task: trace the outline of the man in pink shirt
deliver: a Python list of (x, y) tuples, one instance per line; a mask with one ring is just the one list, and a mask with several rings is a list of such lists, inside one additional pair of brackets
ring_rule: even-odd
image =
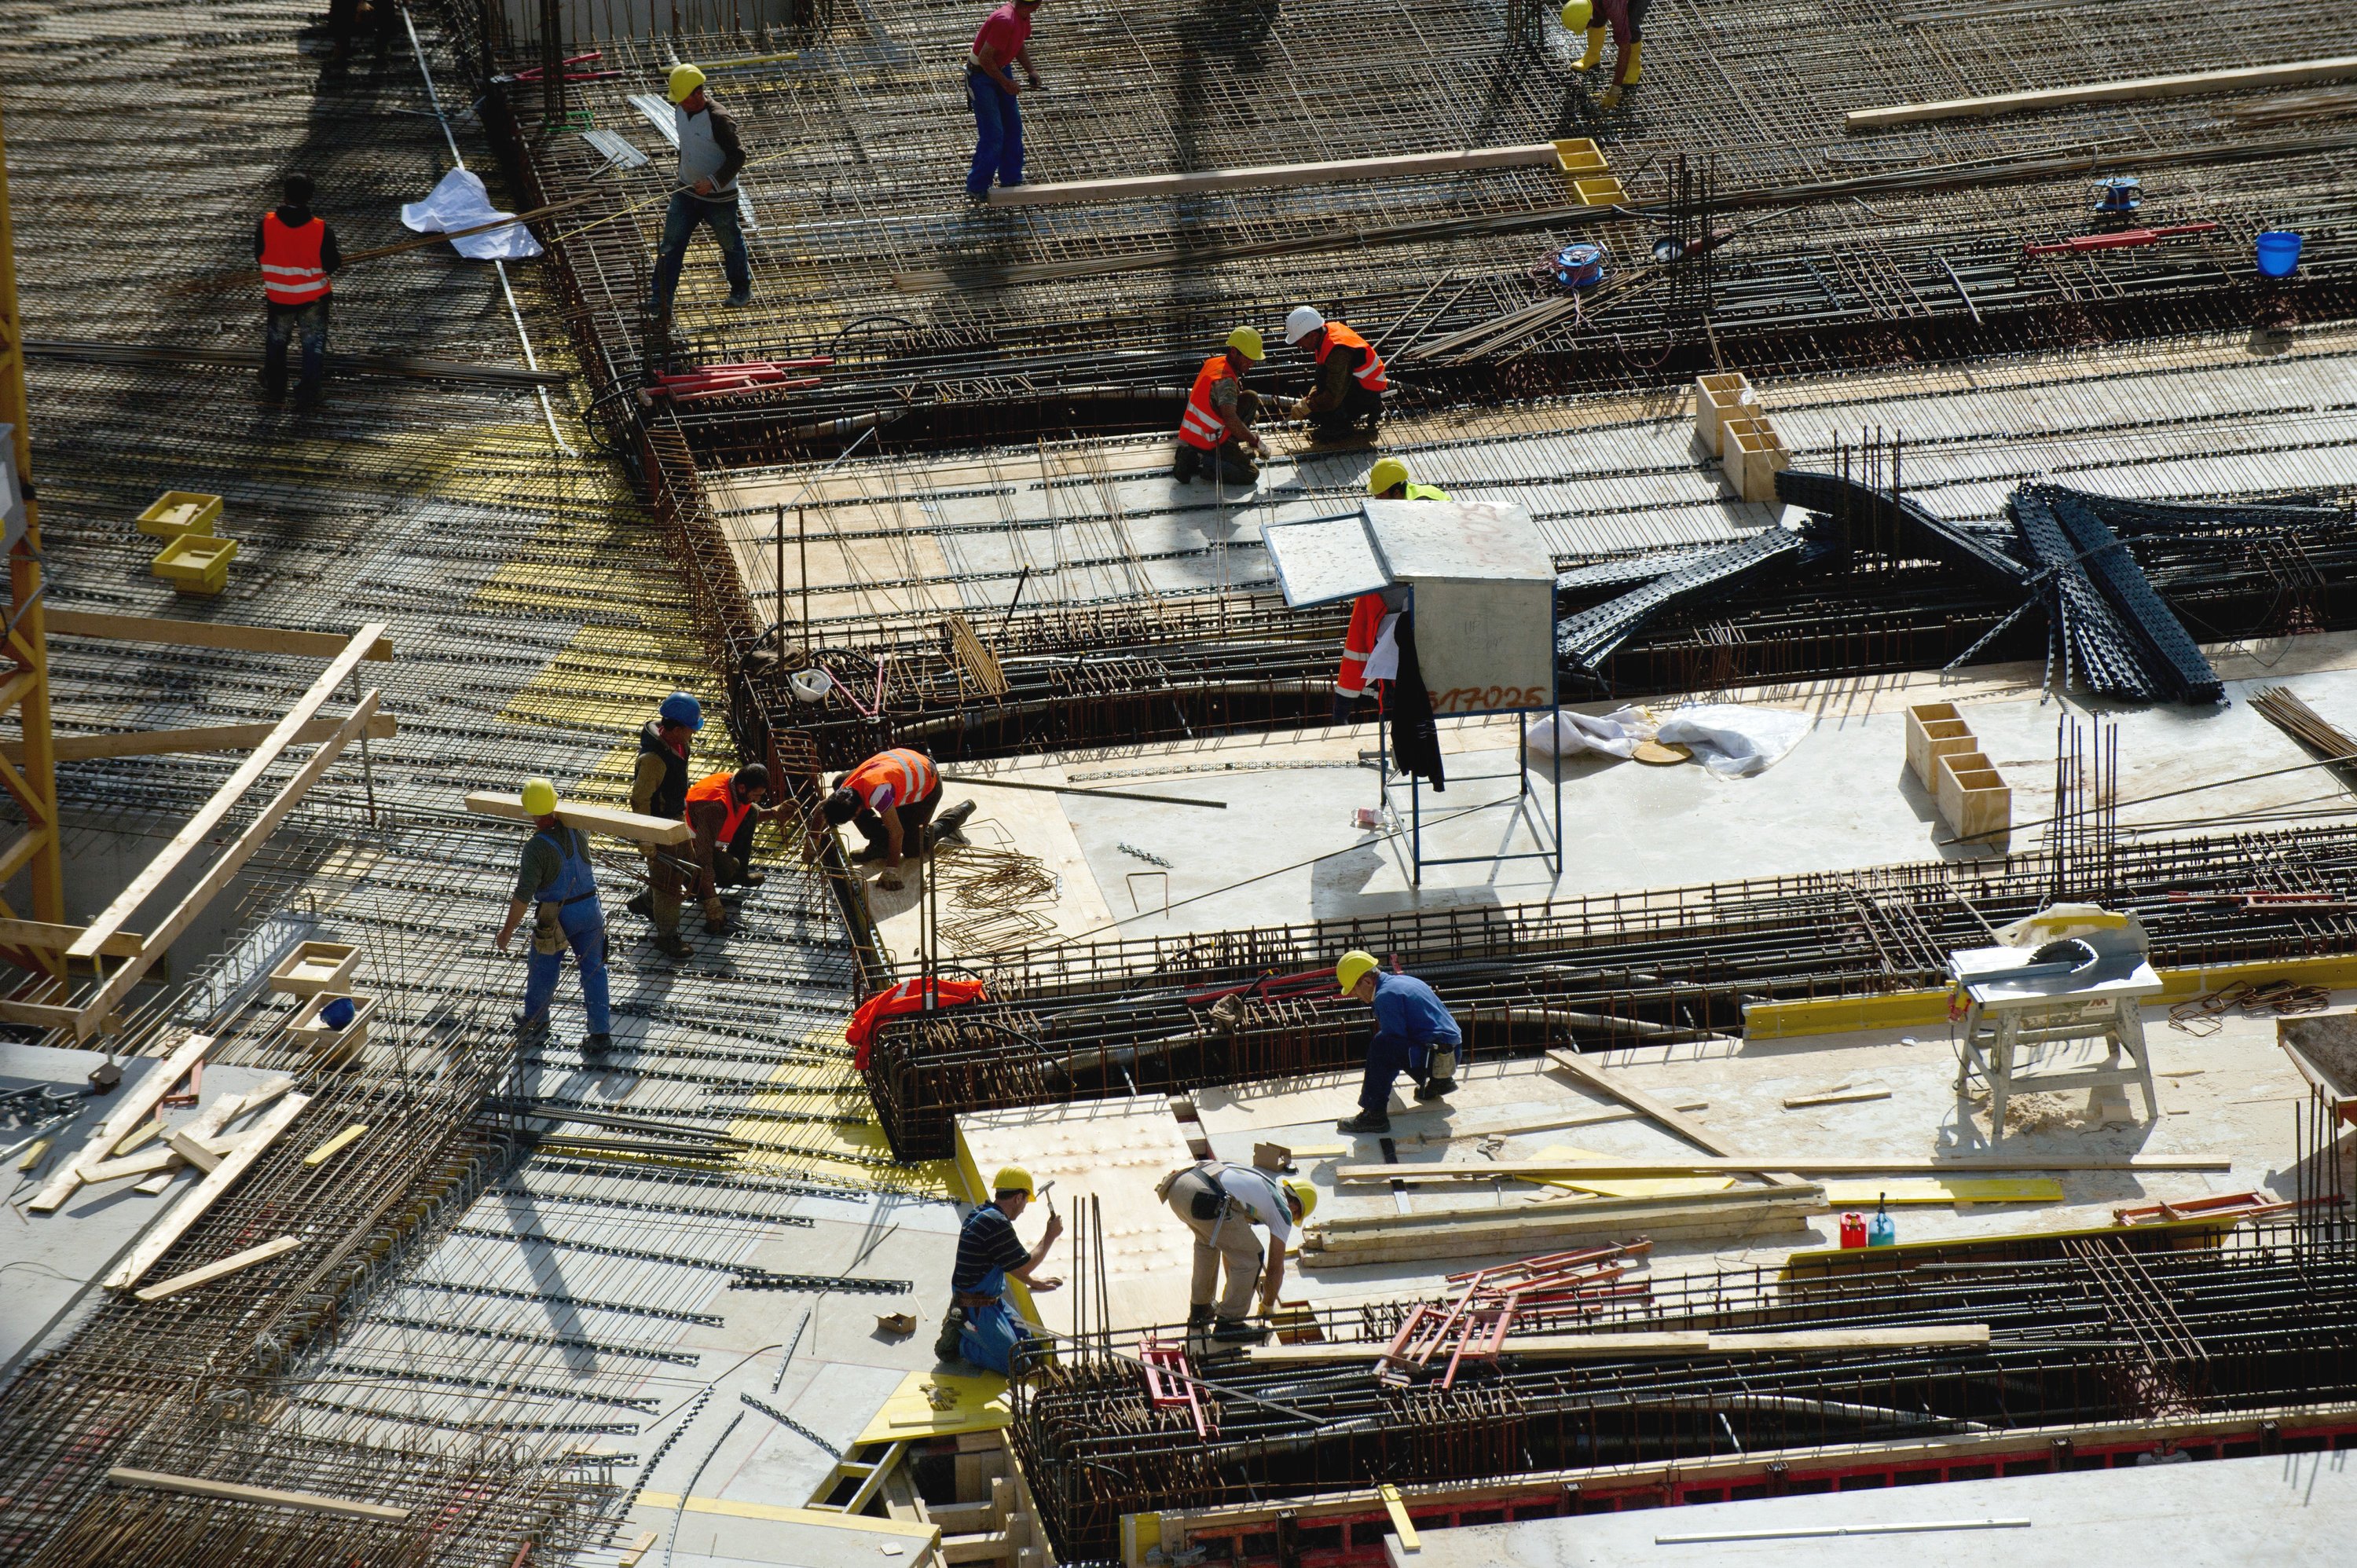
[(1042, 83), (1028, 55), (1028, 42), (1039, 0), (1009, 0), (987, 16), (974, 38), (969, 62), (968, 87), (977, 125), (977, 144), (965, 188), (969, 201), (985, 203), (995, 173), (1000, 185), (1012, 188), (1022, 184), (1023, 153), (1018, 89), (1009, 69), (1019, 64), (1035, 91)]

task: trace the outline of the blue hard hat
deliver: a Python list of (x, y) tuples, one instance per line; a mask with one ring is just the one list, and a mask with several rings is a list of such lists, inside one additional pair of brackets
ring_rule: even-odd
[(662, 703), (659, 711), (660, 718), (665, 723), (683, 725), (693, 731), (700, 730), (702, 724), (700, 704), (695, 698), (686, 693), (674, 693)]

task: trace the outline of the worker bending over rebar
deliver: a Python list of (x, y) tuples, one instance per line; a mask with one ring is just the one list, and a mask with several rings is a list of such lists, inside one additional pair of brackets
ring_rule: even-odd
[(1286, 342), (1312, 355), (1318, 369), (1315, 390), (1291, 405), (1291, 416), (1310, 421), (1312, 441), (1329, 443), (1374, 436), (1383, 413), (1383, 393), (1388, 385), (1383, 361), (1372, 345), (1345, 324), (1326, 319), (1314, 306), (1301, 306), (1289, 312), (1285, 324)]
[(1256, 479), (1260, 459), (1268, 456), (1267, 447), (1250, 424), (1259, 409), (1259, 396), (1243, 383), (1247, 370), (1265, 358), (1262, 337), (1254, 328), (1239, 327), (1231, 333), (1222, 350), (1205, 360), (1192, 386), (1179, 427), (1173, 477), (1182, 483), (1195, 480), (1207, 467), (1232, 482), (1249, 485)]
[(661, 248), (654, 267), (649, 316), (657, 326), (669, 325), (688, 243), (698, 224), (709, 226), (718, 245), (731, 290), (725, 303), (738, 307), (751, 301), (751, 277), (745, 242), (739, 228), (737, 175), (747, 159), (733, 118), (713, 102), (705, 87), (706, 74), (690, 63), (671, 70), (666, 94), (673, 106), (678, 157), (676, 185), (667, 208)]
[(888, 891), (899, 891), (903, 886), (897, 874), (912, 834), (920, 858), (944, 839), (955, 834), (974, 809), (973, 801), (963, 801), (933, 822), (942, 797), (942, 781), (931, 757), (921, 751), (902, 746), (876, 754), (837, 779), (822, 809), (826, 821), (834, 826), (855, 825), (866, 843), (853, 857), (856, 861), (883, 860), (886, 868), (877, 885)]
[[(1317, 1193), (1306, 1177), (1283, 1177), (1255, 1168), (1207, 1160), (1169, 1172), (1157, 1187), (1157, 1196), (1194, 1235), (1188, 1332), (1190, 1339), (1209, 1330), (1211, 1343), (1232, 1348), (1261, 1341), (1265, 1332), (1249, 1326), (1246, 1316), (1257, 1288), (1259, 1311), (1265, 1316), (1274, 1309), (1282, 1283), (1286, 1242), (1315, 1207)], [(1256, 1223), (1269, 1230), (1266, 1258), (1252, 1229)], [(1225, 1283), (1213, 1308), (1214, 1290), (1224, 1265)]]
[(687, 789), (684, 817), (693, 830), (697, 873), (697, 893), (702, 901), (706, 934), (718, 935), (728, 930), (728, 916), (718, 892), (727, 886), (757, 887), (765, 881), (765, 875), (750, 868), (753, 835), (762, 817), (775, 814), (766, 809), (770, 780), (766, 766), (755, 762), (737, 770), (714, 773)]
[(1416, 1100), (1434, 1101), (1453, 1091), (1457, 1053), (1463, 1038), (1458, 1024), (1429, 985), (1405, 973), (1384, 973), (1372, 953), (1354, 950), (1339, 960), (1335, 977), (1341, 993), (1371, 1005), (1374, 1011), (1374, 1032), (1369, 1047), (1357, 1117), (1337, 1123), (1342, 1133), (1380, 1134), (1390, 1132), (1387, 1106), (1393, 1084), (1403, 1070), (1417, 1080)]
[(1651, 0), (1568, 0), (1560, 15), (1566, 31), (1586, 33), (1586, 50), (1572, 69), (1584, 73), (1595, 70), (1601, 62), (1604, 38), (1608, 26), (1613, 38), (1617, 56), (1610, 83), (1599, 101), (1607, 110), (1618, 106), (1626, 89), (1636, 85), (1641, 76), (1641, 28)]

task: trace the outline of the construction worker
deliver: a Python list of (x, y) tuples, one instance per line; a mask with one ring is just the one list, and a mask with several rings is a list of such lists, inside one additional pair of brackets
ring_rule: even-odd
[(1568, 0), (1561, 11), (1561, 22), (1568, 32), (1585, 32), (1585, 52), (1572, 68), (1580, 72), (1591, 71), (1600, 64), (1605, 36), (1609, 25), (1617, 50), (1611, 83), (1599, 99), (1603, 108), (1617, 108), (1627, 88), (1636, 85), (1641, 76), (1641, 27), (1651, 0)]
[(495, 939), (495, 949), (504, 953), (528, 907), (537, 908), (524, 1001), (516, 1020), (519, 1036), (526, 1041), (545, 1040), (549, 1031), (549, 1010), (568, 944), (577, 961), (589, 1031), (581, 1047), (584, 1056), (597, 1056), (610, 1047), (610, 1016), (605, 929), (585, 833), (559, 822), (555, 789), (549, 779), (528, 779), (522, 790), (522, 806), (533, 817), (537, 831), (522, 850), (515, 890), (505, 919)]
[(1028, 56), (1028, 46), (1039, 0), (1009, 0), (987, 15), (974, 38), (967, 64), (967, 85), (977, 128), (977, 140), (966, 184), (966, 199), (974, 203), (986, 203), (994, 175), (1001, 186), (1012, 188), (1023, 184), (1024, 148), (1017, 86), (1009, 69), (1019, 64), (1034, 91), (1042, 89), (1040, 79)]
[[(1210, 1328), (1213, 1344), (1238, 1345), (1259, 1342), (1265, 1331), (1248, 1326), (1245, 1314), (1257, 1284), (1259, 1311), (1265, 1316), (1274, 1309), (1284, 1275), (1285, 1246), (1315, 1207), (1316, 1187), (1303, 1176), (1284, 1177), (1253, 1167), (1206, 1160), (1169, 1172), (1157, 1187), (1157, 1195), (1194, 1234), (1188, 1331), (1190, 1338)], [(1270, 1232), (1265, 1260), (1252, 1228), (1258, 1223)], [(1227, 1276), (1214, 1313), (1213, 1295), (1223, 1261)]]
[(1268, 456), (1267, 447), (1250, 424), (1260, 404), (1257, 395), (1243, 384), (1245, 372), (1266, 357), (1261, 335), (1255, 328), (1240, 326), (1231, 333), (1222, 350), (1206, 360), (1195, 379), (1179, 426), (1174, 476), (1180, 482), (1193, 481), (1204, 467), (1214, 467), (1220, 477), (1240, 484), (1252, 484), (1259, 471), (1256, 459)]
[(261, 272), (267, 307), (262, 384), (264, 401), (276, 404), (285, 397), (290, 339), (300, 336), (301, 371), (296, 393), (298, 411), (317, 406), (323, 392), (332, 289), (329, 278), (340, 266), (341, 257), (332, 228), (310, 210), (316, 188), (308, 176), (293, 172), (283, 180), (282, 203), (257, 221), (253, 252)]
[(993, 1200), (972, 1210), (961, 1230), (952, 1278), (952, 1303), (934, 1348), (941, 1361), (961, 1359), (989, 1371), (1008, 1375), (1016, 1348), (1030, 1337), (1008, 1309), (1006, 1300), (1007, 1278), (1018, 1279), (1035, 1293), (1059, 1289), (1060, 1279), (1040, 1277), (1036, 1273), (1063, 1230), (1061, 1219), (1051, 1211), (1037, 1245), (1026, 1249), (1014, 1229), (1034, 1195), (1033, 1180), (1025, 1169), (1009, 1165), (996, 1174)]
[[(1350, 723), (1355, 703), (1366, 695), (1370, 680), (1390, 678), (1380, 671), (1395, 667), (1395, 660), (1376, 662), (1377, 674), (1371, 675), (1368, 669), (1406, 601), (1405, 590), (1395, 587), (1359, 596), (1353, 604), (1336, 684), (1331, 723)], [(1387, 456), (1376, 461), (1368, 474), (1368, 491), (1373, 499), (1447, 501), (1450, 497), (1437, 487), (1415, 483), (1404, 460)]]
[(676, 181), (665, 216), (662, 242), (653, 273), (650, 316), (658, 325), (669, 323), (689, 240), (698, 223), (709, 226), (718, 245), (731, 290), (725, 303), (735, 307), (751, 301), (751, 278), (746, 247), (739, 228), (737, 174), (747, 160), (734, 120), (709, 99), (705, 73), (690, 63), (671, 69), (667, 96), (673, 106), (678, 157)]
[(1383, 391), (1389, 386), (1383, 360), (1372, 346), (1347, 325), (1328, 320), (1313, 306), (1300, 306), (1290, 311), (1284, 325), (1287, 343), (1312, 354), (1318, 368), (1317, 386), (1310, 394), (1291, 405), (1291, 417), (1310, 420), (1312, 439), (1324, 444), (1363, 436), (1372, 439), (1381, 421)]
[[(631, 811), (672, 821), (684, 820), (690, 780), (688, 769), (692, 738), (702, 724), (699, 702), (687, 693), (674, 693), (661, 703), (657, 716), (641, 727), (630, 796)], [(680, 860), (673, 847), (651, 844), (645, 847), (649, 889), (630, 900), (627, 908), (648, 919), (654, 929), (653, 946), (674, 960), (692, 955), (679, 932), (683, 889)]]
[(754, 832), (766, 811), (770, 779), (766, 766), (757, 763), (735, 770), (713, 773), (686, 790), (684, 817), (694, 830), (698, 896), (702, 900), (706, 933), (718, 935), (728, 929), (727, 914), (718, 889), (728, 886), (759, 886), (766, 878), (749, 866)]
[(1455, 1090), (1454, 1069), (1462, 1037), (1457, 1023), (1430, 986), (1410, 975), (1383, 972), (1374, 956), (1362, 950), (1351, 950), (1338, 961), (1335, 979), (1341, 992), (1374, 1008), (1374, 1032), (1369, 1047), (1357, 1117), (1338, 1122), (1339, 1132), (1381, 1134), (1391, 1130), (1387, 1109), (1391, 1089), (1399, 1072), (1405, 1070), (1419, 1082), (1415, 1097), (1421, 1102), (1437, 1100)]
[(920, 857), (958, 829), (974, 809), (973, 801), (963, 801), (935, 823), (931, 822), (942, 800), (942, 783), (932, 760), (921, 751), (902, 747), (877, 753), (837, 779), (822, 809), (825, 820), (833, 826), (856, 825), (866, 843), (853, 857), (856, 861), (884, 860), (886, 870), (877, 886), (890, 892), (903, 886), (897, 875), (911, 833), (918, 835)]

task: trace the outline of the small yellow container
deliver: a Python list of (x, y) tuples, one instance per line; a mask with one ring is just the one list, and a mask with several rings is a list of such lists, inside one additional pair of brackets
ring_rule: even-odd
[(221, 497), (195, 492), (167, 491), (135, 520), (139, 531), (156, 537), (174, 540), (185, 534), (211, 535), (224, 507)]
[(1601, 175), (1608, 171), (1608, 165), (1596, 142), (1588, 138), (1562, 138), (1552, 143), (1557, 155), (1559, 170), (1566, 174), (1580, 176)]
[(1579, 202), (1591, 207), (1625, 205), (1629, 199), (1619, 178), (1608, 175), (1573, 180), (1573, 190)]
[(155, 556), (151, 568), (152, 574), (171, 582), (178, 593), (216, 596), (225, 588), (229, 563), (235, 557), (239, 544), (234, 540), (191, 533), (178, 536)]

